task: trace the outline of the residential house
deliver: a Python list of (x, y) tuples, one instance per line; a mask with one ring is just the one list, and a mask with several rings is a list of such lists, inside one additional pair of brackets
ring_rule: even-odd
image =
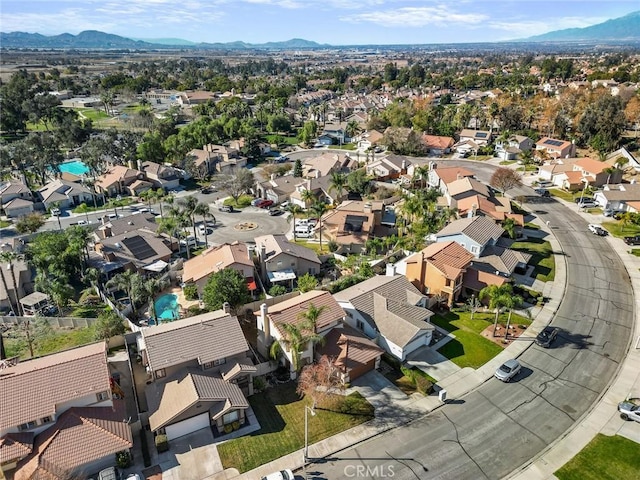
[(578, 158), (573, 165), (573, 170), (581, 173), (582, 177), (587, 184), (592, 187), (600, 187), (608, 183), (617, 184), (622, 180), (622, 170), (614, 168), (613, 166), (608, 163), (588, 158)]
[(33, 197), (30, 189), (23, 183), (19, 181), (12, 180), (7, 182), (0, 182), (0, 209), (3, 210), (5, 215), (10, 218), (15, 218), (26, 215), (34, 211)]
[(356, 138), (358, 149), (363, 150), (369, 149), (376, 146), (380, 145), (384, 137), (383, 133), (376, 130), (369, 130), (362, 133)]
[(110, 219), (106, 216), (102, 218), (102, 223), (94, 232), (94, 237), (96, 241), (107, 238), (121, 235), (130, 232), (134, 232), (141, 229), (152, 232), (156, 232), (160, 226), (155, 222), (155, 215), (148, 213), (140, 213), (116, 219)]
[(216, 99), (216, 93), (207, 91), (189, 91), (187, 92), (181, 92), (176, 95), (176, 99), (179, 104), (185, 106), (190, 106), (203, 104)]
[(335, 241), (344, 248), (354, 253), (360, 250), (368, 239), (376, 237), (385, 237), (396, 233), (395, 224), (396, 218), (395, 211), (382, 201), (364, 201), (346, 200), (334, 209), (326, 213), (322, 219), (322, 226), (323, 238)]
[(152, 183), (147, 181), (144, 172), (126, 167), (121, 165), (111, 166), (105, 173), (97, 177), (95, 184), (96, 192), (104, 195), (108, 197), (113, 197), (119, 195), (129, 195), (136, 196), (153, 187)]
[(54, 474), (64, 471), (85, 475), (113, 464), (114, 454), (119, 451), (128, 451), (132, 446), (132, 436), (122, 400), (113, 400), (111, 389), (111, 376), (107, 360), (106, 342), (99, 342), (31, 360), (19, 362), (15, 359), (1, 360), (2, 364), (0, 379), (0, 403), (2, 410), (0, 417), (0, 464), (3, 472), (13, 471), (13, 479), (20, 480), (39, 478), (59, 478)]
[[(16, 315), (19, 313), (17, 303), (22, 298), (33, 291), (32, 274), (31, 269), (25, 260), (14, 260), (11, 264), (13, 268), (13, 272), (4, 264), (0, 265), (0, 309), (3, 315), (7, 312), (13, 310)], [(10, 247), (0, 246), (0, 250), (5, 251), (11, 251)], [(14, 277), (16, 285), (14, 283)]]
[[(315, 333), (324, 337), (333, 328), (342, 323), (345, 317), (344, 311), (328, 291), (313, 290), (268, 307), (266, 303), (261, 305), (260, 310), (256, 312), (258, 333), (258, 349), (263, 355), (267, 355), (273, 342), (279, 341), (284, 356), (283, 360), (289, 365), (292, 379), (296, 377), (294, 354), (284, 340), (287, 340), (287, 331), (283, 325), (285, 324), (297, 326), (304, 322), (304, 315), (312, 305), (321, 311), (316, 321)], [(300, 351), (299, 366), (310, 363), (314, 360), (314, 347), (310, 342)]]
[(304, 160), (303, 166), (303, 176), (306, 178), (318, 178), (330, 175), (333, 172), (348, 173), (357, 168), (357, 161), (350, 157), (348, 153), (333, 153), (329, 152), (313, 157)]
[(90, 189), (79, 183), (71, 182), (60, 179), (54, 179), (38, 190), (38, 195), (46, 210), (56, 205), (61, 208), (70, 208), (84, 203), (88, 205), (92, 205), (93, 199), (93, 194)]
[(95, 252), (90, 252), (90, 264), (109, 276), (128, 269), (132, 269), (143, 275), (162, 273), (167, 270), (173, 249), (176, 245), (165, 235), (158, 235), (156, 232), (144, 229), (139, 229), (134, 231), (130, 231), (104, 238), (95, 243)]
[(269, 181), (257, 182), (256, 187), (256, 197), (270, 200), (277, 204), (287, 201), (296, 188), (296, 184), (299, 184), (301, 178), (296, 178), (291, 175), (286, 175), (278, 178), (275, 174), (272, 174)]
[(492, 245), (495, 245), (505, 230), (489, 218), (484, 216), (474, 216), (453, 221), (435, 234), (436, 242), (441, 243), (442, 242), (447, 243), (452, 241), (456, 242), (477, 258), (481, 256), (485, 248)]
[(441, 136), (424, 134), (422, 136), (422, 140), (427, 150), (427, 154), (431, 156), (440, 156), (451, 153), (453, 147), (456, 142), (453, 138), (445, 136)]
[(522, 214), (512, 214), (511, 203), (508, 197), (486, 197), (480, 193), (462, 198), (456, 201), (456, 207), (460, 217), (467, 216), (485, 215), (496, 221), (502, 221), (509, 217), (514, 219), (520, 225), (524, 225), (524, 218)]
[[(629, 167), (634, 169), (636, 172), (640, 170), (640, 161), (630, 152), (624, 147), (621, 148), (611, 153), (606, 157), (605, 162), (611, 165), (615, 166), (616, 164), (621, 165), (625, 165), (621, 168), (625, 169)], [(620, 161), (625, 158), (626, 163)]]
[(515, 159), (517, 155), (527, 151), (531, 151), (535, 144), (533, 140), (526, 136), (518, 135), (514, 135), (505, 140), (496, 141), (495, 150), (496, 155), (504, 160), (511, 160)]
[(236, 270), (241, 273), (246, 280), (249, 290), (254, 292), (258, 289), (254, 277), (254, 264), (249, 254), (246, 244), (235, 241), (234, 243), (227, 243), (220, 245), (210, 247), (199, 255), (184, 262), (182, 281), (186, 284), (194, 283), (198, 288), (199, 295), (207, 283), (209, 278), (214, 273), (229, 268)]
[[(580, 183), (581, 174), (577, 173), (571, 173), (568, 172), (574, 172), (573, 164), (578, 160), (575, 158), (558, 158), (545, 163), (539, 167), (538, 175), (542, 180), (551, 182), (562, 189), (566, 179), (571, 176), (571, 182)], [(570, 174), (568, 176), (560, 174), (568, 173)]]
[(594, 201), (599, 204), (602, 208), (611, 209), (615, 211), (631, 211), (635, 212), (640, 210), (637, 206), (640, 201), (640, 184), (634, 183), (628, 184), (605, 184), (602, 189), (595, 192), (594, 197)]
[(427, 181), (429, 187), (438, 189), (442, 192), (447, 191), (447, 186), (457, 180), (464, 178), (470, 178), (474, 177), (474, 173), (471, 171), (462, 167), (440, 167), (434, 162), (430, 162), (429, 167)]
[(201, 149), (193, 149), (186, 155), (193, 158), (197, 169), (200, 170), (201, 175), (205, 176), (216, 173), (225, 174), (232, 174), (237, 169), (246, 167), (247, 159), (240, 155), (240, 150), (222, 145), (207, 144)]
[(330, 359), (336, 368), (343, 383), (349, 383), (368, 372), (372, 370), (380, 368), (381, 358), (384, 350), (371, 340), (362, 332), (346, 324), (342, 324), (332, 328), (325, 337), (325, 344), (318, 347), (316, 354), (316, 360), (324, 356)]
[(349, 193), (344, 188), (340, 193), (332, 187), (330, 175), (324, 177), (305, 179), (295, 185), (295, 190), (291, 193), (289, 198), (292, 203), (304, 208), (306, 208), (315, 202), (313, 201), (308, 201), (304, 199), (304, 191), (312, 191), (315, 200), (327, 204), (334, 204)]
[(547, 137), (545, 137), (536, 142), (535, 153), (536, 157), (544, 159), (544, 156), (555, 159), (558, 158), (571, 158), (575, 156), (575, 146), (572, 142), (555, 139)]
[(144, 172), (148, 180), (153, 184), (154, 188), (161, 188), (167, 191), (179, 187), (180, 183), (180, 176), (178, 171), (173, 167), (160, 164), (148, 161), (140, 164), (140, 170)]
[(458, 299), (462, 291), (464, 275), (471, 264), (474, 256), (458, 243), (454, 241), (445, 241), (434, 243), (406, 259), (406, 278), (420, 291), (430, 296), (433, 303), (444, 303), (450, 306)]
[(492, 140), (492, 133), (489, 131), (479, 130), (463, 129), (459, 135), (459, 142), (471, 141), (475, 143), (478, 147), (486, 146), (490, 144)]
[(367, 175), (375, 177), (377, 180), (381, 181), (398, 178), (401, 175), (407, 173), (407, 168), (410, 163), (407, 159), (396, 155), (390, 155), (383, 158), (375, 159), (370, 163), (368, 163), (365, 167)]
[(212, 427), (215, 434), (223, 433), (225, 426), (237, 422), (241, 425), (245, 423), (249, 404), (245, 397), (253, 394), (253, 376), (257, 370), (253, 362), (248, 345), (237, 318), (222, 309), (177, 321), (142, 329), (138, 340), (138, 348), (149, 379), (145, 392), (149, 408), (149, 427), (156, 434), (165, 433), (170, 441), (201, 429)]
[[(514, 273), (525, 273), (528, 263), (532, 257), (530, 254), (508, 248), (512, 241), (505, 239), (500, 239), (499, 244), (487, 246), (483, 251), (481, 256), (472, 262), (471, 269), (480, 270), (497, 277), (501, 277), (500, 283), (502, 283), (502, 278), (509, 280)], [(487, 280), (487, 285), (491, 283), (494, 280)], [(465, 281), (465, 288), (470, 286)]]
[(393, 276), (375, 276), (337, 293), (335, 299), (346, 313), (346, 323), (372, 339), (387, 352), (402, 361), (419, 348), (430, 344), (434, 327), (428, 321), (434, 313), (427, 309), (427, 297), (421, 294), (417, 288), (402, 275)]
[(263, 235), (255, 238), (257, 256), (259, 261), (261, 276), (264, 283), (275, 284), (285, 283), (293, 287), (295, 280), (304, 274), (319, 275), (321, 262), (315, 251), (298, 244), (289, 242), (285, 235)]
[(464, 177), (447, 184), (446, 185), (442, 192), (445, 199), (450, 208), (457, 209), (457, 202), (466, 198), (478, 195), (487, 198), (491, 196), (491, 192), (488, 187), (488, 186), (472, 177)]

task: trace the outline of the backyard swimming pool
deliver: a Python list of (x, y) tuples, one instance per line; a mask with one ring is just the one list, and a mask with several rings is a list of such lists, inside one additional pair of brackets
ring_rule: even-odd
[(156, 316), (159, 324), (162, 321), (171, 321), (179, 319), (180, 306), (177, 301), (177, 295), (173, 294), (164, 294), (157, 299), (154, 304)]
[(78, 160), (73, 160), (71, 161), (65, 162), (59, 165), (60, 172), (70, 173), (74, 175), (81, 176), (89, 173), (89, 169), (82, 161)]

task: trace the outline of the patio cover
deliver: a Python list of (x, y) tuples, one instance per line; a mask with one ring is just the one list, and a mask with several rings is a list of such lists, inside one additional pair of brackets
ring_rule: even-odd
[(295, 272), (291, 269), (286, 269), (278, 271), (272, 272), (268, 272), (268, 277), (270, 282), (272, 283), (292, 280), (296, 278)]
[(144, 271), (145, 270), (156, 272), (161, 272), (168, 264), (168, 263), (162, 260), (158, 260), (148, 265), (143, 267)]

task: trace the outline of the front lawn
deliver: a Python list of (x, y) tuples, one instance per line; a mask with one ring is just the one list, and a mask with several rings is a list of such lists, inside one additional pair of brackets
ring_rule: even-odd
[[(448, 342), (437, 351), (462, 368), (466, 367), (477, 368), (483, 365), (500, 353), (503, 348), (494, 342), (483, 337), (481, 333), (494, 322), (495, 314), (488, 312), (476, 312), (471, 320), (471, 312), (449, 312), (443, 315), (435, 314), (430, 321), (434, 324), (454, 334), (456, 338)], [(513, 313), (511, 323), (529, 325), (532, 321)], [(504, 312), (500, 317), (499, 322), (505, 323), (508, 315)]]
[(620, 436), (609, 437), (599, 433), (582, 451), (555, 473), (556, 477), (561, 480), (637, 480), (640, 475), (640, 444)]
[(237, 201), (230, 197), (226, 198), (224, 201), (224, 205), (233, 207), (239, 209), (245, 208), (251, 205), (251, 201), (255, 198), (250, 195), (243, 194), (239, 197)]
[(313, 250), (318, 254), (325, 254), (329, 253), (329, 249), (327, 245), (327, 241), (323, 239), (322, 250), (320, 248), (320, 244), (317, 242), (311, 242), (307, 240), (303, 239), (296, 239), (295, 243)]
[[(80, 328), (69, 330), (54, 329), (43, 334), (39, 332), (39, 325), (33, 325), (30, 335), (34, 339), (33, 344), (34, 356), (41, 356), (84, 345), (95, 342), (96, 332), (94, 327)], [(17, 356), (23, 359), (30, 358), (29, 348), (24, 330), (13, 328), (4, 334), (4, 341), (7, 357)]]
[[(305, 406), (311, 405), (308, 399), (300, 399), (295, 390), (295, 385), (291, 384), (269, 389), (265, 392), (251, 396), (249, 401), (262, 429), (247, 436), (228, 441), (218, 446), (218, 451), (224, 468), (236, 468), (242, 473), (300, 449), (304, 447), (304, 438)], [(353, 393), (346, 402), (352, 403), (352, 411), (362, 412), (358, 414), (347, 414), (318, 409), (315, 416), (308, 415), (308, 423), (309, 445), (368, 421), (372, 418), (372, 407), (359, 394)]]
[(533, 255), (529, 263), (535, 267), (534, 273), (537, 279), (544, 282), (553, 281), (555, 277), (555, 261), (553, 251), (549, 242), (539, 238), (532, 237), (524, 241), (514, 242), (511, 246), (512, 249), (522, 251)]
[(607, 222), (603, 222), (602, 227), (606, 229), (612, 235), (616, 237), (622, 238), (626, 236), (633, 236), (640, 235), (640, 225), (629, 223), (625, 225), (620, 221), (611, 221)]

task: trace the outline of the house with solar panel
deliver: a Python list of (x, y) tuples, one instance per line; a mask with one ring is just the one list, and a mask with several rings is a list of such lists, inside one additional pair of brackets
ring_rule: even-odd
[(463, 155), (465, 154), (472, 153), (477, 154), (478, 149), (486, 146), (490, 144), (492, 140), (492, 133), (489, 131), (479, 130), (463, 129), (459, 135), (459, 140), (452, 148), (458, 153)]
[(546, 159), (569, 158), (574, 157), (576, 152), (574, 143), (567, 141), (555, 139), (549, 137), (545, 137), (536, 142), (535, 148), (535, 156), (539, 159)]

